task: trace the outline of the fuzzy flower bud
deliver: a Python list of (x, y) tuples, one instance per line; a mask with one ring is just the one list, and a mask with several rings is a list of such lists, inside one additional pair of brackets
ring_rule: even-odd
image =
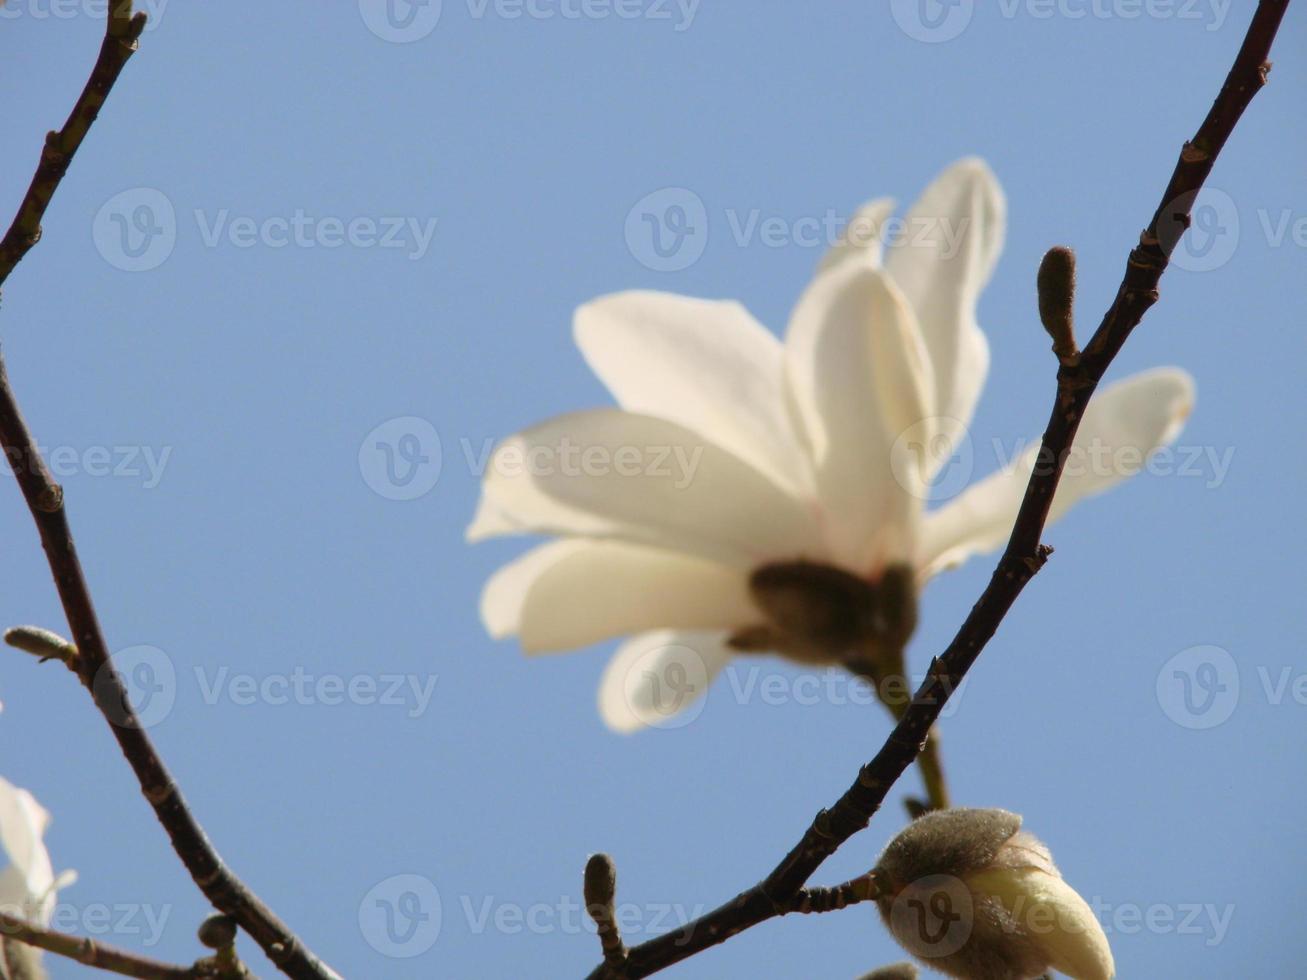
[(1063, 879), (1045, 845), (1021, 828), (1020, 816), (1000, 809), (952, 809), (932, 812), (913, 822), (887, 846), (874, 872), (886, 887), (877, 905), (897, 942), (932, 968), (963, 980), (1033, 980), (1054, 969), (1076, 980), (1112, 980), (1115, 966), (1106, 937), (1088, 904)]

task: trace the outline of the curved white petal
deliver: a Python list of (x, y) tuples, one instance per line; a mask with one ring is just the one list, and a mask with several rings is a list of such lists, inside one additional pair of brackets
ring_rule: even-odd
[(810, 488), (810, 479), (782, 401), (783, 363), (781, 343), (738, 302), (705, 300), (652, 291), (630, 291), (602, 297), (578, 308), (574, 322), (575, 339), (588, 364), (625, 410), (667, 419), (707, 437), (772, 478), (777, 484), (797, 491)]
[(876, 198), (866, 203), (856, 212), (842, 232), (839, 239), (823, 256), (818, 267), (819, 272), (851, 260), (873, 267), (880, 266), (883, 252), (883, 232), (884, 224), (894, 210), (896, 203), (893, 198)]
[(914, 468), (892, 465), (891, 454), (901, 435), (931, 415), (933, 381), (913, 314), (894, 284), (879, 269), (846, 261), (819, 275), (801, 297), (791, 317), (786, 343), (790, 403), (813, 459), (819, 497), (827, 522), (826, 531), (835, 559), (856, 572), (874, 571), (879, 564), (908, 555), (893, 553), (909, 542), (922, 499)]
[(501, 569), (487, 584), (482, 599), (482, 616), (492, 636), (519, 635), (524, 651), (535, 653), (575, 649), (608, 639), (660, 628), (734, 630), (758, 620), (759, 613), (750, 598), (746, 573), (741, 569), (674, 552), (611, 541), (573, 540), (544, 544)]
[(726, 644), (727, 634), (721, 632), (657, 630), (634, 637), (621, 645), (605, 670), (600, 683), (598, 702), (601, 717), (610, 728), (623, 734), (650, 727), (676, 727), (688, 723), (702, 708), (701, 700), (713, 678), (729, 663), (734, 653)]
[[(493, 533), (524, 532), (617, 539), (663, 547), (750, 567), (770, 558), (821, 557), (815, 521), (805, 505), (731, 453), (674, 422), (612, 409), (599, 409), (556, 418), (505, 440), (492, 455), (482, 489), (497, 524)], [(485, 534), (484, 525), (469, 532)]]
[(1106, 935), (1088, 903), (1059, 876), (1034, 868), (1004, 868), (983, 871), (968, 877), (967, 883), (974, 891), (996, 897), (1010, 915), (1023, 936), (1039, 948), (1048, 966), (1075, 980), (1111, 980), (1115, 972), (1114, 961)]
[(498, 569), (486, 582), (480, 598), (480, 614), (487, 633), (497, 640), (517, 635), (521, 626), (522, 612), (528, 593), (541, 575), (566, 558), (586, 548), (589, 539), (562, 539), (536, 547)]
[(909, 211), (899, 234), (894, 235), (884, 264), (916, 314), (934, 372), (936, 402), (933, 414), (957, 420), (963, 427), (969, 424), (989, 367), (989, 348), (975, 318), (976, 299), (991, 275), (1004, 241), (1006, 204), (997, 180), (983, 161), (972, 157), (955, 163), (935, 179)]
[(42, 839), (50, 819), (49, 814), (30, 793), (0, 778), (0, 846), (10, 866), (5, 875), (3, 899), (5, 903), (39, 910), (43, 917), (47, 898), (51, 898), (55, 878), (49, 856)]
[(500, 507), (486, 497), (483, 493), (478, 502), (477, 509), (471, 522), (465, 531), (465, 539), (471, 544), (494, 537), (520, 533), (527, 533), (527, 529), (511, 519)]
[[(1186, 372), (1175, 368), (1160, 368), (1141, 373), (1107, 387), (1094, 395), (1079, 428), (1050, 512), (1050, 522), (1059, 518), (1077, 501), (1107, 489), (1139, 471), (1150, 454), (1175, 439), (1194, 406), (1194, 382)], [(1015, 464), (976, 483), (951, 502), (925, 518), (919, 564), (924, 576), (957, 564), (973, 554), (998, 548), (1008, 539), (1039, 449), (1037, 441), (1024, 452)]]
[(0, 869), (0, 910), (11, 914), (28, 917), (28, 909), (32, 902), (32, 897), (28, 890), (26, 878), (17, 867), (11, 865)]

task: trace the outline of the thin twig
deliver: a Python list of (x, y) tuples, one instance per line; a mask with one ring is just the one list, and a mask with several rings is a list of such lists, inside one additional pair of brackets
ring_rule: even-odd
[(146, 14), (132, 14), (131, 0), (113, 0), (108, 11), (105, 36), (94, 69), (61, 130), (48, 132), (36, 171), (11, 225), (0, 243), (0, 285), (41, 236), (41, 222), (52, 198), (72, 159), (94, 121), (125, 64), (138, 48), (138, 39), (146, 23)]
[[(179, 789), (138, 720), (120, 676), (111, 662), (64, 511), (63, 490), (51, 477), (24, 422), (0, 356), (0, 439), (41, 537), (78, 654), (75, 670), (106, 718), (147, 799), (197, 886), (216, 908), (231, 915), (283, 973), (298, 980), (338, 980), (337, 975), (300, 942), (293, 932), (225, 865), (186, 804)], [(107, 13), (106, 33), (97, 62), (63, 129), (48, 135), (38, 168), (11, 227), (0, 241), (0, 283), (39, 238), (41, 220), (59, 183), (126, 61), (136, 49), (146, 15), (132, 12), (131, 0), (112, 0)]]
[(23, 943), (76, 961), (81, 964), (139, 980), (198, 980), (205, 975), (193, 967), (182, 967), (155, 960), (91, 940), (46, 929), (21, 918), (0, 912), (0, 938)]
[[(950, 694), (957, 688), (1029, 580), (1040, 570), (1052, 550), (1039, 543), (1053, 498), (1080, 421), (1096, 387), (1127, 338), (1158, 298), (1157, 286), (1174, 249), (1189, 224), (1193, 201), (1243, 112), (1266, 81), (1269, 52), (1290, 0), (1261, 0), (1226, 81), (1193, 140), (1186, 143), (1157, 210), (1129, 257), (1120, 290), (1077, 364), (1060, 366), (1052, 415), (1009, 542), (987, 586), (948, 648), (933, 661), (911, 704), (877, 755), (861, 769), (855, 782), (831, 808), (821, 810), (799, 842), (763, 881), (716, 909), (674, 931), (630, 949), (623, 976), (635, 980), (652, 974), (786, 911), (810, 875), (852, 835), (865, 828), (895, 782), (912, 763)], [(613, 975), (602, 964), (589, 975), (592, 980), (605, 980)]]
[(839, 911), (852, 905), (880, 898), (882, 885), (875, 872), (869, 872), (861, 876), (833, 887), (821, 887), (803, 888), (791, 899), (783, 914), (796, 912), (806, 914)]
[(3, 359), (0, 355), (0, 439), (37, 526), (78, 653), (70, 664), (89, 691), (136, 775), (142, 791), (168, 835), (174, 849), (201, 891), (219, 910), (232, 916), (283, 973), (297, 980), (338, 980), (337, 975), (317, 958), (273, 912), (225, 865), (185, 802), (179, 788), (140, 723), (122, 679), (110, 659), (108, 648), (96, 615), (65, 512), (62, 488), (53, 481), (16, 404)]

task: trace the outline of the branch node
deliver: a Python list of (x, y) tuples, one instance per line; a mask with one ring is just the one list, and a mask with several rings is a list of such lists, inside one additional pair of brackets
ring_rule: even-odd
[(63, 488), (58, 484), (50, 483), (40, 491), (35, 503), (38, 510), (48, 514), (58, 513), (63, 507), (64, 495)]

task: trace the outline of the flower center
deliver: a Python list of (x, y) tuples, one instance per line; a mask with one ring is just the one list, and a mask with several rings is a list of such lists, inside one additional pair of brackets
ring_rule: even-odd
[(765, 618), (765, 622), (740, 629), (728, 640), (735, 649), (754, 652), (773, 651), (806, 663), (844, 663), (857, 670), (875, 676), (894, 671), (901, 666), (902, 652), (916, 625), (916, 587), (912, 569), (902, 565), (889, 566), (874, 582), (828, 564), (800, 560), (762, 565), (750, 575), (750, 593)]

